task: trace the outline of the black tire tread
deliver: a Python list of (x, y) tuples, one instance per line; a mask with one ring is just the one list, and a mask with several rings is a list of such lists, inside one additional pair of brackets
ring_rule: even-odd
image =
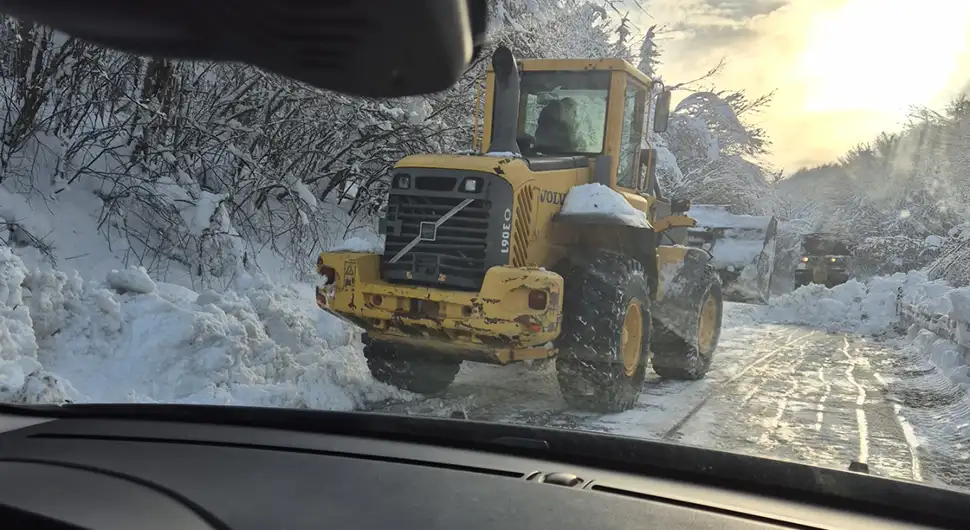
[[(641, 264), (632, 258), (611, 252), (599, 251), (574, 259), (564, 273), (564, 310), (562, 332), (556, 342), (559, 349), (556, 364), (560, 388), (564, 398), (570, 406), (579, 409), (600, 412), (616, 412), (626, 410), (634, 406), (642, 388), (647, 364), (651, 322), (649, 284)], [(644, 318), (644, 336), (640, 363), (632, 377), (625, 374), (620, 349), (622, 328), (627, 305), (633, 296), (640, 300)]]
[(709, 293), (719, 299), (718, 331), (715, 337), (715, 350), (720, 333), (721, 321), (723, 317), (723, 296), (721, 290), (721, 280), (713, 265), (707, 264), (692, 293), (697, 301), (697, 310), (691, 317), (697, 319), (684, 328), (694, 331), (691, 336), (682, 337), (665, 328), (661, 323), (656, 323), (652, 345), (652, 365), (656, 374), (665, 379), (682, 380), (699, 380), (707, 375), (713, 360), (713, 353), (707, 357), (701, 355), (698, 349), (696, 332), (701, 309), (704, 299)]
[(461, 361), (421, 355), (411, 347), (388, 342), (372, 340), (365, 336), (363, 352), (370, 372), (377, 381), (408, 391), (425, 395), (434, 395), (443, 392), (454, 380), (460, 369)]

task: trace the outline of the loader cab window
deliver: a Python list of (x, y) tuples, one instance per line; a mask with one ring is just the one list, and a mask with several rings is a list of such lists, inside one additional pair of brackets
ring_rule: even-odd
[(591, 71), (531, 72), (523, 72), (521, 83), (519, 133), (531, 136), (534, 140), (534, 152), (549, 155), (593, 155), (603, 153), (610, 79), (610, 72)]
[(624, 97), (624, 108), (623, 123), (620, 141), (620, 148), (617, 181), (618, 186), (636, 190), (640, 188), (640, 172), (639, 155), (642, 146), (644, 113), (646, 97), (646, 88), (628, 79)]

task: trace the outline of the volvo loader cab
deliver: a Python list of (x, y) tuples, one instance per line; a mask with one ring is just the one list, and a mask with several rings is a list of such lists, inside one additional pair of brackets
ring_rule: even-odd
[[(655, 155), (647, 140), (646, 123), (665, 131), (670, 107), (670, 92), (622, 59), (516, 60), (505, 47), (497, 49), (487, 72), (481, 152), (470, 155), (416, 155), (403, 158), (393, 169), (386, 213), (380, 224), (386, 239), (383, 253), (323, 252), (316, 266), (324, 280), (317, 290), (318, 306), (363, 328), (364, 356), (375, 379), (416, 393), (435, 394), (446, 390), (464, 361), (503, 364), (555, 357), (560, 390), (569, 405), (586, 410), (619, 411), (635, 405), (649, 362), (661, 377), (698, 380), (708, 372), (720, 333), (722, 309), (721, 282), (707, 252), (686, 246), (689, 201), (669, 201), (661, 196), (655, 176)], [(568, 195), (604, 191), (635, 209), (634, 219), (591, 211), (561, 212)]]

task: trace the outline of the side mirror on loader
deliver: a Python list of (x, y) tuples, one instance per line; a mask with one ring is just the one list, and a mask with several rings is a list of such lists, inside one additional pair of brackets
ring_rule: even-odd
[(656, 103), (653, 130), (657, 133), (662, 133), (667, 130), (670, 111), (671, 98), (672, 94), (670, 89), (664, 88), (658, 96)]

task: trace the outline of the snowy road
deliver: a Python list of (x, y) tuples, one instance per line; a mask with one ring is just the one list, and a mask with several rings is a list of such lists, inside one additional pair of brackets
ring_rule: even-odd
[[(311, 286), (281, 286), (263, 278), (247, 278), (232, 291), (196, 293), (186, 288), (152, 281), (144, 270), (111, 271), (103, 283), (84, 283), (79, 276), (52, 271), (31, 273), (15, 256), (0, 249), (0, 311), (0, 399), (21, 403), (148, 402), (267, 406), (343, 410), (368, 410), (446, 416), (460, 410), (473, 419), (606, 432), (775, 457), (843, 469), (855, 460), (867, 463), (874, 474), (970, 488), (970, 376), (966, 352), (927, 331), (895, 335), (897, 289), (910, 277), (873, 279), (867, 286), (853, 281), (832, 290), (808, 287), (775, 299), (769, 307), (727, 303), (722, 337), (712, 369), (705, 380), (691, 382), (662, 381), (651, 373), (635, 408), (620, 414), (600, 415), (570, 411), (560, 396), (553, 363), (499, 367), (467, 363), (445, 395), (427, 400), (374, 381), (367, 369), (356, 333), (314, 306)], [(915, 277), (913, 293), (928, 284)]]
[[(441, 397), (409, 403), (384, 404), (374, 410), (415, 414), (446, 415), (461, 409), (472, 419), (594, 430), (654, 439), (660, 439), (846, 469), (852, 461), (867, 462), (871, 473), (899, 478), (922, 480), (924, 473), (916, 439), (900, 415), (897, 401), (888, 391), (896, 375), (890, 362), (899, 366), (900, 352), (891, 346), (855, 336), (787, 325), (755, 324), (744, 317), (753, 307), (731, 305), (713, 370), (704, 381), (692, 382), (663, 381), (651, 374), (635, 409), (618, 414), (600, 415), (570, 411), (559, 395), (552, 363), (539, 367), (518, 366), (502, 368), (474, 364), (465, 366), (453, 386)], [(892, 371), (881, 374), (882, 366)]]

